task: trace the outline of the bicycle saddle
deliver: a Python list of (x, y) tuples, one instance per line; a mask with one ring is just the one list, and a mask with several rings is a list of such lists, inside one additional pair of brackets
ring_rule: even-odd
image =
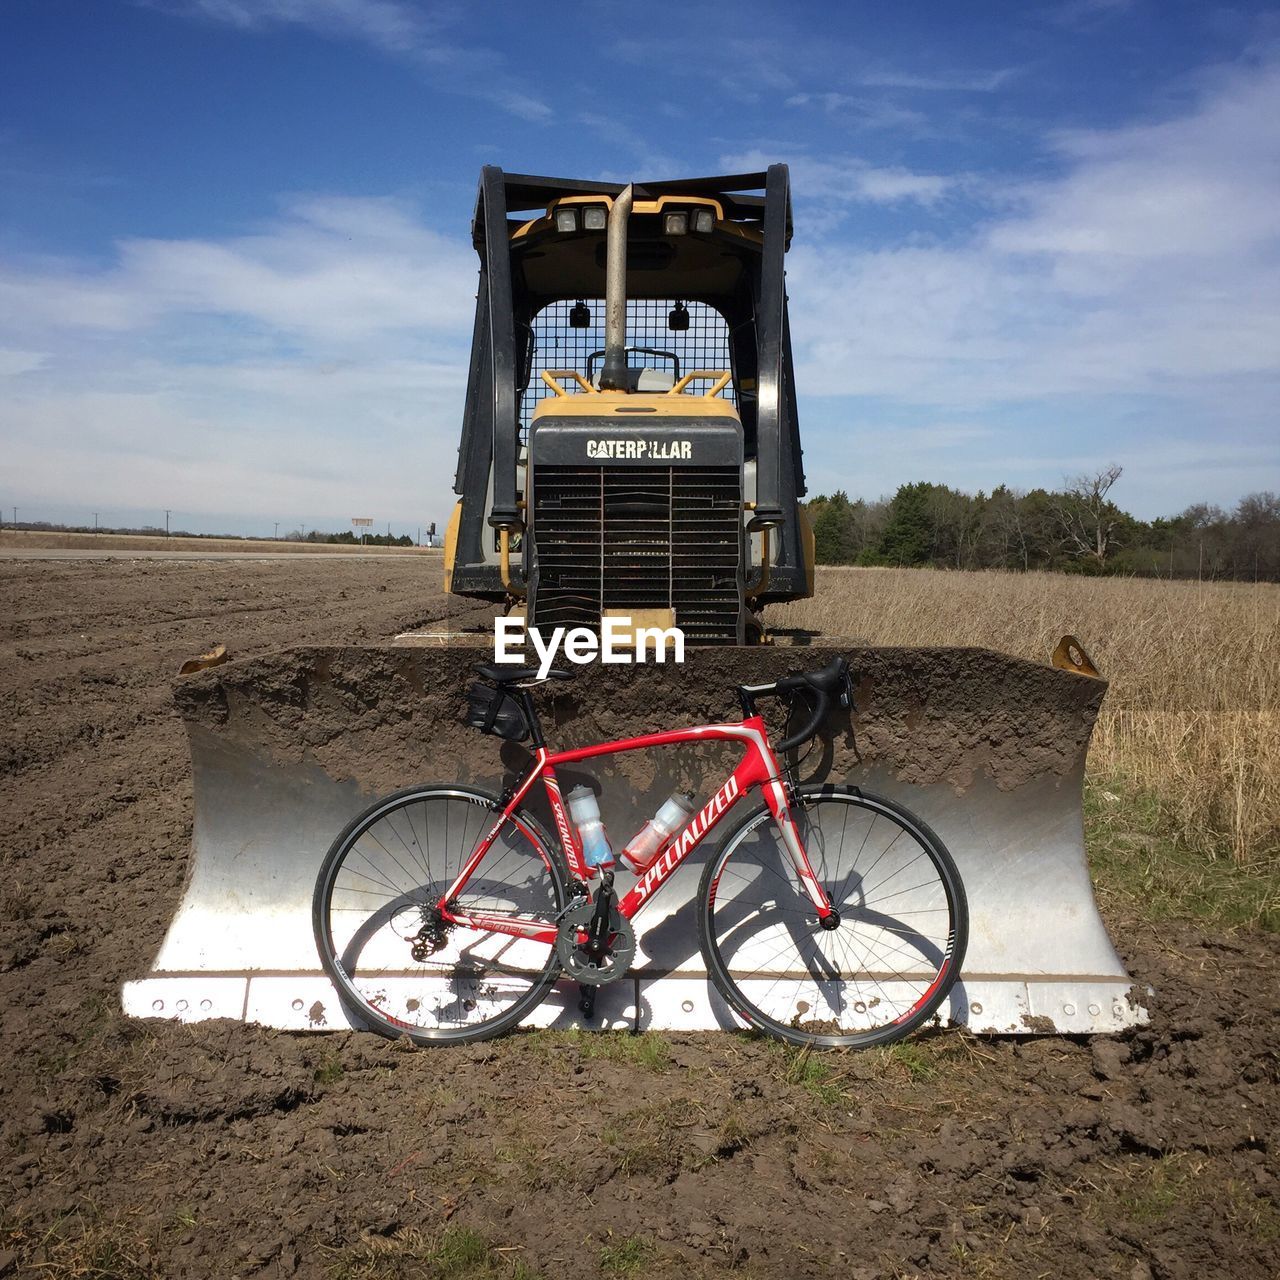
[(476, 664), (474, 668), (481, 677), (498, 684), (534, 679), (563, 680), (572, 680), (575, 673), (561, 669), (549, 669), (543, 677), (539, 677), (539, 667), (516, 667), (492, 664)]

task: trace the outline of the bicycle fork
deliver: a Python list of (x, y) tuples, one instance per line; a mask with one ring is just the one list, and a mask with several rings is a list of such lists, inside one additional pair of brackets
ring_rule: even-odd
[(816, 910), (820, 927), (825, 930), (833, 930), (839, 926), (840, 918), (813, 869), (792, 817), (789, 789), (781, 779), (773, 779), (763, 787), (765, 798), (803, 891)]

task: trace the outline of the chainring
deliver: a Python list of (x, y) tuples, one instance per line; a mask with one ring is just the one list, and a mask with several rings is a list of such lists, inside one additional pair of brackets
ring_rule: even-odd
[(636, 953), (636, 937), (629, 920), (612, 903), (609, 923), (611, 942), (603, 958), (597, 963), (578, 941), (579, 931), (588, 930), (595, 916), (596, 903), (585, 901), (568, 909), (560, 918), (556, 943), (557, 955), (567, 976), (580, 983), (594, 986), (603, 985), (616, 981), (628, 972)]

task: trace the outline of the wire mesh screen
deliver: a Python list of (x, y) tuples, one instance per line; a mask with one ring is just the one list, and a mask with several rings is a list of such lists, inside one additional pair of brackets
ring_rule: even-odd
[[(669, 355), (630, 353), (628, 359), (632, 368), (650, 368), (666, 373), (682, 375), (693, 370), (726, 370), (731, 367), (727, 324), (717, 310), (699, 301), (679, 304), (687, 315), (688, 329), (672, 330), (669, 324), (670, 313), (677, 308), (677, 299), (628, 299), (627, 340), (629, 348), (649, 348)], [(570, 313), (578, 303), (571, 299), (550, 304), (535, 316), (532, 326), (533, 346), (529, 383), (522, 397), (520, 416), (521, 441), (527, 439), (528, 427), (538, 403), (552, 392), (540, 378), (544, 370), (573, 369), (585, 378), (599, 374), (603, 358), (601, 353), (589, 367), (590, 356), (604, 351), (604, 299), (585, 299), (591, 322), (587, 328), (571, 327)], [(721, 395), (737, 405), (732, 381)], [(706, 391), (706, 385), (690, 389)]]

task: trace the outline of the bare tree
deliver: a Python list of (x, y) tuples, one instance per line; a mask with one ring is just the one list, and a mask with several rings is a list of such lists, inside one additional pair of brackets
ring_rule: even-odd
[(992, 495), (990, 505), (993, 551), (998, 556), (1000, 567), (1008, 567), (1011, 561), (1016, 561), (1020, 569), (1027, 570), (1030, 566), (1030, 553), (1027, 523), (1024, 512), (1024, 496), (1021, 492), (1001, 486)]
[(1066, 545), (1073, 555), (1093, 562), (1099, 570), (1104, 569), (1109, 554), (1118, 547), (1117, 530), (1123, 515), (1106, 496), (1122, 474), (1122, 466), (1113, 463), (1101, 471), (1080, 475), (1067, 481), (1064, 494), (1054, 505), (1054, 514), (1062, 531)]

